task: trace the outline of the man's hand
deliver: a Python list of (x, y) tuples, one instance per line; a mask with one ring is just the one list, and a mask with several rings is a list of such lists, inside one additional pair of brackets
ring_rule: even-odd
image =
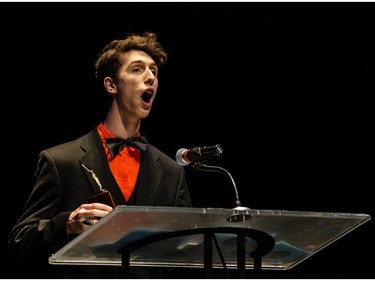
[(107, 205), (100, 203), (91, 203), (89, 204), (83, 204), (75, 210), (70, 214), (69, 219), (67, 223), (67, 228), (68, 234), (79, 234), (83, 232), (88, 229), (91, 225), (95, 224), (101, 218), (109, 214), (113, 209), (113, 208)]

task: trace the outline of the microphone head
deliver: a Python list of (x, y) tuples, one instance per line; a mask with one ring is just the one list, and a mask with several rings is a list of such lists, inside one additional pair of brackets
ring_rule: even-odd
[(183, 148), (179, 149), (176, 153), (176, 162), (181, 166), (185, 166), (189, 164), (191, 162), (187, 162), (184, 158), (184, 154), (188, 151), (187, 150), (186, 148)]

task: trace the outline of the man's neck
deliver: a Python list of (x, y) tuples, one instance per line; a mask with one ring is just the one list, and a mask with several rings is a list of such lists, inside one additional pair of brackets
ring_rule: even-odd
[(122, 138), (123, 139), (127, 139), (139, 135), (139, 132), (141, 121), (140, 119), (136, 120), (132, 120), (131, 118), (121, 118), (121, 116), (117, 110), (113, 110), (113, 107), (111, 107), (103, 123), (104, 127), (116, 137)]

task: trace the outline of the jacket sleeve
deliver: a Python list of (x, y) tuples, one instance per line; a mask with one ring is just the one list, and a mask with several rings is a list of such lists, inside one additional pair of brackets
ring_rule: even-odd
[(69, 216), (70, 212), (62, 211), (62, 204), (63, 196), (61, 188), (61, 184), (58, 171), (50, 154), (46, 151), (42, 151), (39, 156), (34, 181), (33, 189), (25, 205), (21, 216), (10, 233), (8, 241), (12, 249), (18, 258), (22, 259), (34, 259), (38, 257), (47, 258), (69, 241), (69, 239), (66, 228), (66, 223)]

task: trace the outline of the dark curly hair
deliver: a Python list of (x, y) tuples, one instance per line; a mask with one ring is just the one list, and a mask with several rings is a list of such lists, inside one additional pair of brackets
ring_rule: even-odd
[(132, 50), (139, 50), (143, 51), (153, 58), (157, 65), (160, 66), (166, 63), (168, 56), (164, 49), (161, 45), (157, 40), (157, 34), (150, 32), (146, 32), (142, 35), (136, 35), (132, 34), (123, 39), (115, 40), (112, 41), (107, 45), (103, 49), (95, 63), (95, 74), (98, 81), (102, 81), (106, 77), (111, 77), (117, 80), (117, 72), (120, 67), (122, 63), (120, 59), (120, 55), (125, 52)]

